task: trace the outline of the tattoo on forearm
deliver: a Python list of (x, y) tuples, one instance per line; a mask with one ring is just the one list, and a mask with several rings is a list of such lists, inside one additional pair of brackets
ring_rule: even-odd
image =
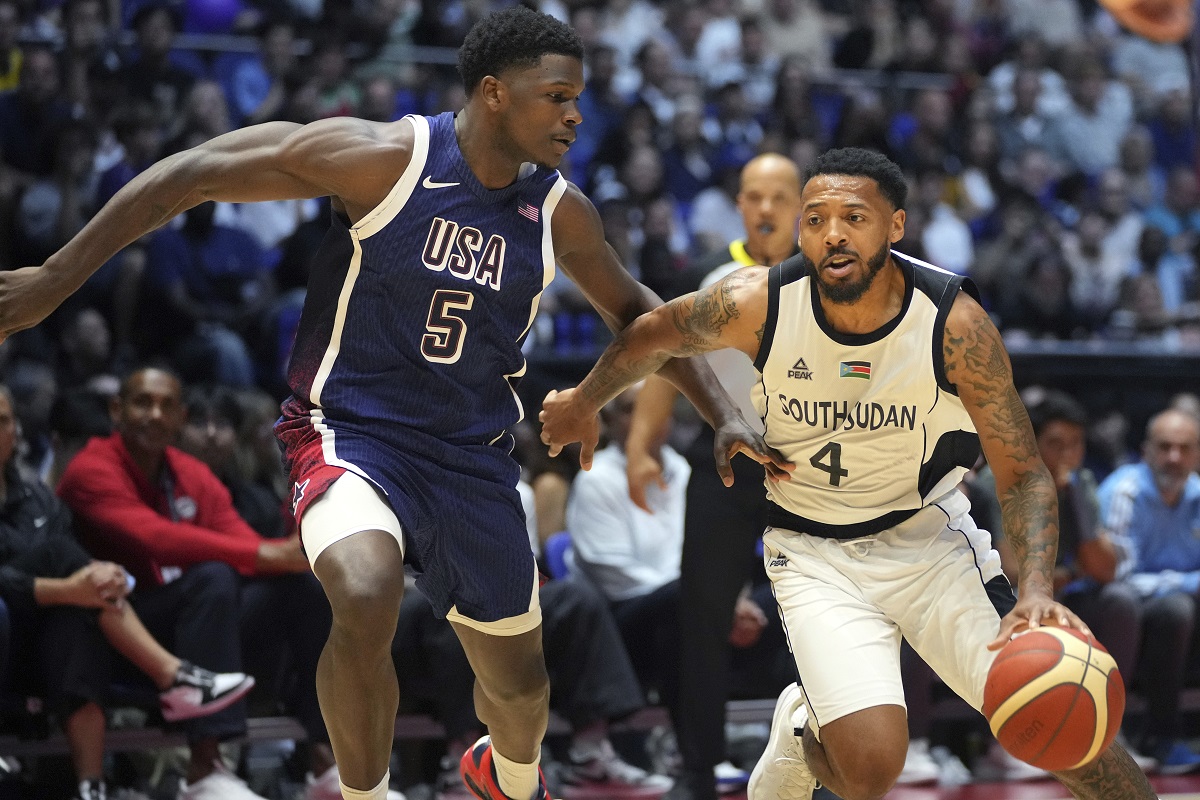
[(630, 331), (628, 327), (617, 335), (612, 343), (604, 352), (583, 382), (578, 387), (580, 392), (599, 407), (604, 405), (623, 389), (639, 379), (656, 371), (673, 355), (665, 351), (653, 351), (641, 358), (632, 357), (628, 342)]
[(1040, 574), (1051, 586), (1056, 557), (1058, 537), (1057, 508), (1057, 497), (1053, 481), (1047, 470), (1043, 467), (1022, 474), (1016, 482), (1003, 491), (999, 499), (1005, 536), (1012, 546), (1022, 571), (1021, 578)]
[(1080, 800), (1155, 800), (1156, 795), (1145, 775), (1122, 747), (1114, 743), (1096, 762), (1080, 770), (1055, 774), (1072, 795)]

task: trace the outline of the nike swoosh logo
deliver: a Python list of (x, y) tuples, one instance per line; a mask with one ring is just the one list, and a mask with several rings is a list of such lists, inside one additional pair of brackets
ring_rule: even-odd
[(48, 520), (48, 517), (39, 517), (34, 520), (34, 525), (39, 528), (45, 525)]
[(427, 189), (436, 189), (452, 187), (460, 184), (457, 182), (436, 182), (432, 181), (430, 176), (426, 176), (422, 183), (422, 186)]

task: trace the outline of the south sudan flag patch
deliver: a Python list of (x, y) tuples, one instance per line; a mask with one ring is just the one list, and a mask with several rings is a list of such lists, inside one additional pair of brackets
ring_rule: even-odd
[(840, 362), (839, 377), (851, 377), (870, 380), (871, 374), (871, 363), (866, 361), (851, 361), (847, 362)]

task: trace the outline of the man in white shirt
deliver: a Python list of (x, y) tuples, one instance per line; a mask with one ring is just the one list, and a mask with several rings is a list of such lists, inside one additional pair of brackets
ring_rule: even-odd
[(686, 489), (691, 470), (687, 460), (665, 444), (661, 447), (662, 481), (647, 487), (646, 500), (653, 514), (638, 507), (629, 497), (624, 446), (639, 385), (625, 391), (606, 406), (601, 415), (610, 441), (607, 447), (596, 453), (592, 470), (576, 475), (566, 514), (574, 550), (574, 568), (592, 581), (609, 602), (640, 681), (648, 688), (657, 689), (664, 704), (674, 712), (678, 690), (679, 583)]

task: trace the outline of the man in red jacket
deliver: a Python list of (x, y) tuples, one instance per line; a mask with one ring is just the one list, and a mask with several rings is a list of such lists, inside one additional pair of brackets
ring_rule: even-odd
[[(186, 418), (179, 379), (165, 370), (144, 367), (127, 377), (111, 407), (116, 433), (106, 438), (93, 438), (68, 465), (57, 490), (76, 516), (83, 541), (94, 555), (123, 563), (139, 582), (129, 600), (152, 633), (185, 659), (201, 659), (217, 671), (260, 670), (266, 678), (275, 675), (280, 651), (289, 648), (298, 679), (293, 711), (303, 722), (313, 745), (311, 769), (317, 776), (337, 775), (315, 692), (316, 663), (330, 626), (330, 608), (296, 537), (273, 540), (262, 538), (238, 515), (223, 484), (203, 463), (172, 446)], [(258, 797), (217, 765), (217, 742), (245, 732), (245, 704), (188, 724), (192, 753), (183, 800)]]

